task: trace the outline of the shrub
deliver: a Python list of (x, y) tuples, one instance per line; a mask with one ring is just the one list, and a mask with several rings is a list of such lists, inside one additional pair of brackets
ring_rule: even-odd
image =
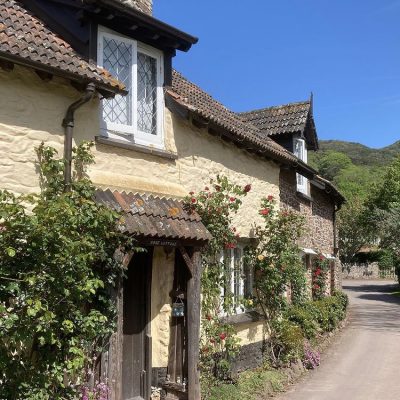
[(333, 331), (338, 325), (340, 321), (344, 319), (348, 302), (347, 295), (341, 292), (336, 292), (335, 295), (324, 298), (313, 302), (313, 306), (316, 311), (316, 315), (317, 321), (322, 331), (327, 332)]
[[(81, 172), (85, 165), (93, 162), (89, 144), (84, 143), (75, 150), (75, 171), (71, 191), (64, 193), (63, 178), (64, 160), (56, 158), (56, 151), (43, 145), (37, 149), (42, 183), (41, 193), (34, 196), (16, 196), (5, 191), (0, 191), (0, 220), (2, 225), (0, 235), (0, 399), (46, 400), (51, 399), (75, 400), (79, 394), (81, 384), (90, 380), (95, 369), (97, 357), (108, 346), (108, 339), (115, 327), (115, 305), (111, 289), (124, 273), (122, 263), (114, 257), (115, 250), (133, 250), (131, 240), (121, 233), (118, 228), (120, 214), (94, 202), (94, 187), (88, 179), (79, 176), (78, 165)], [(99, 394), (106, 388), (99, 386), (96, 390)]]
[(284, 318), (294, 323), (300, 327), (303, 331), (304, 335), (307, 339), (311, 339), (315, 337), (320, 329), (320, 327), (316, 318), (316, 311), (311, 302), (304, 305), (296, 305), (289, 308), (284, 314)]
[(274, 323), (273, 331), (274, 333), (272, 339), (272, 355), (274, 363), (281, 362), (286, 364), (303, 358), (304, 352), (304, 335), (302, 329), (294, 323), (283, 318), (281, 321)]

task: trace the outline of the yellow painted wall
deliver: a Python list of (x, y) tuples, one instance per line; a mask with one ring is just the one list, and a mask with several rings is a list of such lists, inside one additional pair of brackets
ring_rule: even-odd
[(249, 345), (247, 344), (262, 342), (266, 337), (266, 333), (264, 324), (257, 322), (252, 323), (240, 324), (235, 327), (235, 329), (241, 345)]
[(174, 248), (172, 252), (165, 252), (163, 247), (155, 247), (153, 255), (152, 285), (151, 324), (151, 329), (153, 341), (153, 347), (152, 361), (153, 367), (166, 367), (168, 362), (168, 348), (170, 336), (169, 327), (171, 315), (171, 302), (170, 293), (173, 288), (174, 264)]
[[(98, 186), (137, 192), (150, 192), (172, 196), (185, 196), (190, 190), (198, 191), (208, 184), (210, 179), (218, 174), (224, 174), (232, 181), (243, 186), (250, 183), (252, 188), (234, 221), (241, 237), (251, 237), (253, 223), (262, 221), (258, 212), (261, 197), (271, 194), (279, 198), (279, 167), (274, 163), (250, 154), (218, 139), (178, 118), (165, 109), (165, 136), (166, 150), (177, 153), (178, 159), (172, 160), (138, 152), (100, 144), (96, 145), (94, 152), (96, 163), (89, 171), (89, 175)], [(0, 71), (0, 188), (20, 193), (30, 193), (38, 191), (38, 177), (35, 165), (36, 157), (34, 150), (42, 141), (58, 149), (62, 156), (64, 138), (61, 124), (68, 106), (81, 95), (62, 79), (56, 78), (46, 84), (31, 70), (16, 66), (13, 72)], [(157, 249), (154, 263), (152, 315), (154, 366), (166, 366), (168, 339), (165, 330), (169, 322), (170, 309), (168, 293), (172, 284), (171, 260), (164, 261), (162, 251)], [(76, 112), (74, 135), (76, 142), (91, 140), (100, 135), (99, 112), (99, 99), (95, 98)], [(260, 327), (254, 326), (240, 328), (239, 334), (244, 344), (261, 340)]]

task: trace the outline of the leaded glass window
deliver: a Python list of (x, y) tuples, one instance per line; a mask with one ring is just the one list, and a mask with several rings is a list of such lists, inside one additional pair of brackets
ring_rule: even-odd
[(103, 99), (101, 128), (105, 136), (119, 140), (132, 141), (139, 144), (163, 148), (162, 122), (163, 110), (163, 56), (162, 52), (149, 46), (111, 32), (105, 28), (99, 28), (99, 65), (103, 67), (124, 84), (128, 94), (124, 96), (117, 95), (111, 99)]
[[(109, 71), (114, 76), (128, 88), (132, 88), (132, 56), (133, 50), (132, 45), (126, 43), (112, 38), (103, 37), (103, 67)], [(103, 115), (105, 120), (114, 123), (126, 125), (132, 125), (132, 91), (129, 91), (128, 95), (124, 96), (118, 95), (112, 99), (104, 100), (103, 105)]]
[(154, 135), (157, 135), (157, 61), (152, 57), (138, 52), (137, 60), (138, 82), (138, 129), (143, 132)]

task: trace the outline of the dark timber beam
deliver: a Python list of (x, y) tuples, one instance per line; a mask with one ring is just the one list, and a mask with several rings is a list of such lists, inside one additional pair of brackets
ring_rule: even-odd
[(44, 82), (48, 82), (52, 80), (53, 78), (53, 74), (46, 72), (38, 70), (35, 70), (35, 72)]
[(200, 299), (200, 285), (202, 270), (201, 254), (200, 249), (195, 248), (191, 259), (191, 263), (193, 270), (192, 276), (189, 279), (187, 285), (187, 306), (188, 342), (187, 346), (188, 358), (188, 400), (200, 400), (201, 398), (200, 386), (199, 359), (200, 324), (200, 314), (201, 310)]
[(9, 72), (13, 70), (14, 68), (14, 63), (4, 60), (0, 60), (0, 68), (7, 72)]

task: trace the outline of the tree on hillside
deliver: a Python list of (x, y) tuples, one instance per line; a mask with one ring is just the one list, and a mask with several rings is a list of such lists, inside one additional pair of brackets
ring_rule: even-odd
[(338, 215), (339, 245), (341, 262), (350, 263), (356, 254), (361, 248), (363, 246), (369, 243), (370, 239), (370, 235), (363, 222), (363, 217), (365, 210), (362, 201), (358, 198), (353, 198), (346, 203), (340, 211)]
[(351, 159), (346, 155), (342, 153), (334, 151), (329, 151), (325, 153), (319, 161), (319, 171), (323, 177), (329, 180), (333, 180), (338, 175), (340, 171), (349, 167), (352, 163)]
[(383, 171), (363, 166), (359, 166), (352, 164), (343, 169), (334, 177), (333, 182), (347, 199), (350, 201), (354, 199), (357, 201), (365, 201), (365, 200), (371, 192), (372, 183), (380, 180), (383, 174)]
[(399, 242), (400, 234), (400, 155), (391, 165), (387, 170), (380, 184), (373, 190), (367, 201), (363, 216), (364, 224), (368, 227), (369, 231), (374, 237), (380, 241), (380, 248), (391, 253), (396, 267), (400, 269), (400, 246)]

